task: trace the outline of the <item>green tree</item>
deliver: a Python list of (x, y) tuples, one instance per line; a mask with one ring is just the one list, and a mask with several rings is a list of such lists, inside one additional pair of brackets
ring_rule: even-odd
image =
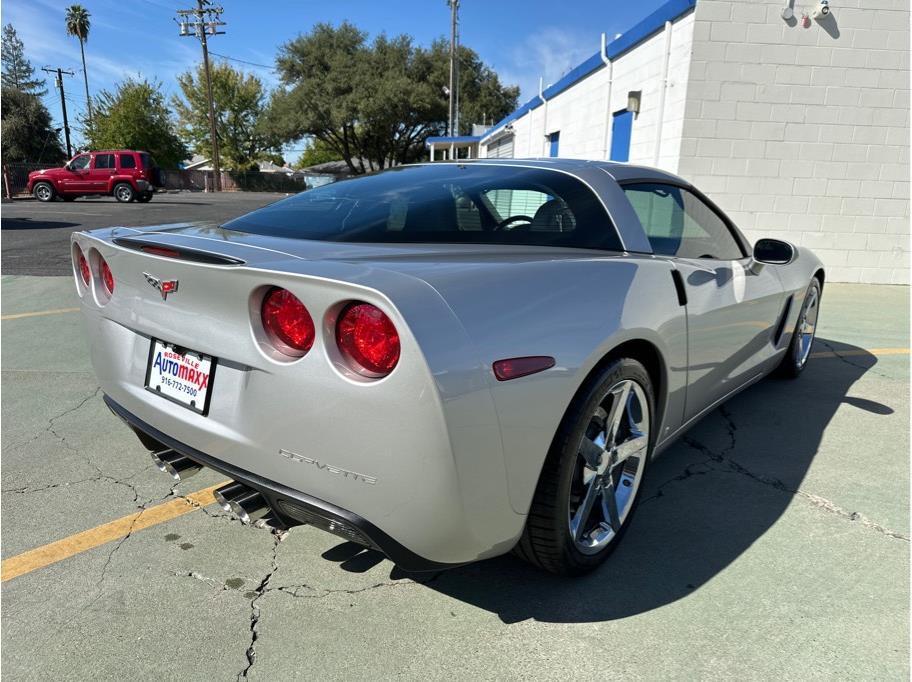
[(90, 99), (84, 48), (84, 45), (88, 38), (90, 30), (90, 14), (85, 8), (78, 4), (74, 4), (67, 8), (65, 21), (67, 34), (79, 38), (84, 79), (85, 92), (88, 108), (88, 116), (90, 122), (91, 120), (93, 111), (91, 97)]
[[(226, 62), (212, 64), (210, 71), (221, 165), (225, 168), (236, 170), (246, 170), (256, 167), (257, 161), (277, 158), (278, 145), (274, 137), (261, 127), (260, 120), (266, 106), (266, 95), (262, 82), (255, 76), (235, 69)], [(178, 115), (179, 128), (183, 137), (190, 141), (194, 152), (210, 158), (212, 153), (204, 66), (201, 64), (195, 71), (179, 75), (177, 79), (184, 98), (176, 96), (171, 100)]]
[(174, 168), (190, 154), (176, 132), (159, 83), (129, 79), (117, 85), (115, 92), (101, 91), (97, 97), (94, 117), (87, 123), (85, 132), (91, 149), (134, 149), (149, 151), (163, 168)]
[[(410, 37), (401, 35), (391, 39), (382, 34), (369, 44), (365, 33), (345, 21), (337, 27), (326, 24), (317, 24), (311, 33), (288, 42), (280, 49), (277, 62), (283, 86), (273, 95), (264, 125), (284, 142), (311, 136), (345, 160), (352, 172), (359, 173), (420, 159), (425, 155), (425, 141), (429, 136), (445, 133), (449, 106), (443, 89), (448, 82), (448, 54), (445, 41), (437, 41), (428, 49), (416, 47)], [(465, 130), (484, 113), (491, 119), (498, 119), (515, 109), (518, 89), (502, 87), (496, 74), (484, 65), (472, 50), (463, 47), (460, 52), (461, 111)]]
[(306, 168), (315, 165), (329, 162), (342, 160), (341, 155), (319, 139), (313, 138), (297, 160), (296, 165), (297, 168)]
[(24, 161), (45, 162), (56, 162), (65, 158), (65, 153), (60, 141), (57, 129), (53, 128), (49, 112), (38, 97), (13, 87), (2, 87), (2, 128), (0, 132), (3, 142), (2, 150), (4, 162)]
[(7, 23), (2, 30), (2, 86), (6, 88), (15, 88), (25, 93), (40, 96), (46, 93), (43, 81), (35, 78), (34, 69), (29, 61), (25, 56), (23, 43), (12, 25)]
[[(520, 90), (518, 86), (503, 86), (498, 76), (492, 69), (484, 64), (475, 51), (460, 44), (457, 53), (459, 65), (459, 135), (470, 135), (472, 123), (496, 122), (516, 109)], [(428, 53), (433, 65), (433, 81), (441, 83), (449, 83), (449, 44), (447, 40), (440, 39), (433, 43)]]

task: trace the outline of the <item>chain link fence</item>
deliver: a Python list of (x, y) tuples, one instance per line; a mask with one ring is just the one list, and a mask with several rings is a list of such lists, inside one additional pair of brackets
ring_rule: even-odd
[[(221, 171), (222, 191), (278, 192), (287, 193), (295, 193), (333, 182), (335, 176), (297, 173), (293, 174), (253, 171), (245, 172)], [(165, 191), (212, 191), (214, 187), (215, 173), (211, 171), (173, 169), (160, 169), (160, 180)], [(3, 165), (4, 196), (8, 198), (20, 198), (28, 196), (27, 188), (28, 174), (33, 171), (51, 167), (52, 164), (17, 162)]]

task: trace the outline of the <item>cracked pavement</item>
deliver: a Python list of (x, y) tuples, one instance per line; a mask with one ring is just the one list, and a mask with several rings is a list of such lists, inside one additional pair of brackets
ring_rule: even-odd
[[(860, 348), (908, 348), (908, 288), (826, 285), (816, 353), (832, 351), (835, 357), (815, 358), (799, 381), (764, 380), (713, 412), (650, 466), (642, 502), (624, 542), (600, 571), (576, 581), (548, 576), (508, 556), (436, 574), (407, 575), (379, 556), (306, 526), (279, 533), (239, 524), (213, 504), (5, 582), (2, 586), (2, 670), (13, 679), (125, 678), (248, 679), (536, 679), (610, 677), (661, 678), (825, 678), (909, 679), (909, 356), (867, 356)], [(76, 314), (64, 314), (2, 322), (2, 555), (4, 559), (223, 480), (208, 470), (176, 486), (155, 468), (137, 439), (104, 408)], [(75, 306), (70, 278), (3, 277), (3, 314)]]

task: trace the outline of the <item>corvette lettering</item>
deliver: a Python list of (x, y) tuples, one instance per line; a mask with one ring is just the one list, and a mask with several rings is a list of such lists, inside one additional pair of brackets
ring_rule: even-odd
[(194, 364), (198, 367), (200, 363), (194, 363), (174, 353), (168, 353), (158, 352), (152, 365), (153, 369), (157, 369), (161, 375), (170, 375), (196, 385), (200, 390), (205, 389), (208, 383), (209, 374), (201, 371), (190, 365)]
[(283, 449), (279, 449), (279, 454), (293, 461), (312, 465), (319, 469), (335, 474), (371, 485), (377, 484), (377, 478), (330, 465), (312, 458), (305, 456)]

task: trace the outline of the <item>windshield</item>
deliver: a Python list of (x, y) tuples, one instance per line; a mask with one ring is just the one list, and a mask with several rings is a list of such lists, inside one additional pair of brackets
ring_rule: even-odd
[(601, 202), (588, 187), (572, 176), (554, 170), (477, 164), (437, 164), (401, 167), (370, 176), (337, 182), (301, 193), (228, 222), (223, 227), (231, 230), (286, 238), (373, 243), (482, 243), (555, 246), (621, 250), (619, 239)]

